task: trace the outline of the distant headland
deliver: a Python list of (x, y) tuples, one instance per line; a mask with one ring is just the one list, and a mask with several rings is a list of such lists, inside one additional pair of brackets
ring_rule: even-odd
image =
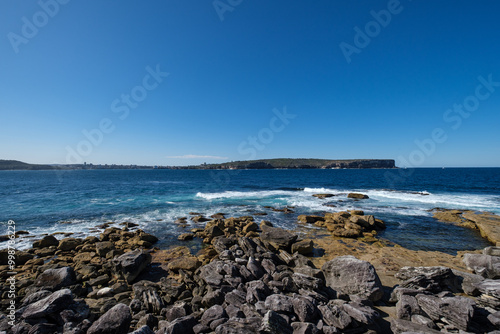
[(386, 168), (396, 168), (394, 159), (358, 159), (340, 160), (318, 159), (299, 159), (283, 158), (281, 159), (263, 159), (257, 160), (237, 161), (215, 164), (206, 164), (183, 166), (152, 166), (130, 165), (102, 164), (59, 164), (53, 165), (31, 164), (15, 160), (0, 160), (0, 170), (53, 170), (102, 169), (202, 169), (208, 169), (212, 170), (221, 169), (344, 169), (342, 168), (355, 169)]

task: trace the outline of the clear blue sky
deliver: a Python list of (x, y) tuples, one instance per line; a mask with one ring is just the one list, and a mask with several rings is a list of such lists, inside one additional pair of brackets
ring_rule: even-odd
[[(500, 1), (357, 1), (323, 0), (313, 1), (221, 0), (217, 2), (192, 0), (149, 1), (66, 1), (46, 0), (38, 1), (0, 1), (0, 125), (0, 159), (14, 159), (34, 163), (62, 163), (82, 161), (93, 163), (180, 165), (264, 158), (393, 158), (401, 166), (500, 166)], [(470, 112), (447, 110), (467, 102)]]

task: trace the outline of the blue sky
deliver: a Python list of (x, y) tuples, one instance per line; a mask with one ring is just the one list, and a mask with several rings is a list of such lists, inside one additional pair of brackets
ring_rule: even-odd
[(211, 1), (172, 0), (168, 1), (13, 1), (0, 1), (0, 141), (0, 159), (14, 159), (34, 163), (95, 163), (179, 165), (280, 157), (303, 158), (393, 158), (401, 166), (500, 166), (500, 26), (498, 1), (334, 1), (330, 0), (306, 1), (223, 0)]

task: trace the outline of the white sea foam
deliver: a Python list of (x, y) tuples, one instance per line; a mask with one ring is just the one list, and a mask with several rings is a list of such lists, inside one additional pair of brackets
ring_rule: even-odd
[(283, 196), (288, 196), (294, 193), (292, 191), (274, 190), (267, 191), (250, 191), (246, 192), (236, 191), (228, 191), (216, 193), (204, 193), (198, 192), (195, 197), (200, 197), (208, 200), (228, 198), (252, 198), (259, 199), (268, 197)]

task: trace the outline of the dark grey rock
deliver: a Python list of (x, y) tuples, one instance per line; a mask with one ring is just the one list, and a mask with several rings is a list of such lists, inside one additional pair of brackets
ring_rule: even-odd
[(342, 330), (348, 327), (353, 321), (353, 320), (341, 307), (333, 305), (322, 305), (317, 307), (320, 312), (323, 320), (328, 326), (332, 326)]
[(267, 312), (262, 320), (262, 324), (260, 328), (262, 333), (271, 334), (293, 334), (293, 329), (288, 323), (286, 319), (285, 319), (279, 314), (272, 310)]
[(73, 302), (73, 297), (71, 291), (68, 289), (62, 289), (64, 290), (59, 290), (44, 298), (34, 303), (27, 306), (22, 313), (22, 319), (31, 319), (42, 318), (60, 311), (62, 310)]
[(57, 269), (46, 269), (43, 273), (39, 275), (34, 284), (37, 287), (42, 287), (47, 290), (51, 290), (53, 291), (76, 284), (76, 276), (73, 267), (64, 267)]
[(500, 278), (500, 257), (481, 254), (471, 254), (467, 253), (469, 254), (464, 254), (463, 261), (467, 268), (477, 274), (482, 276), (486, 278)]
[(197, 323), (196, 318), (192, 315), (188, 316), (182, 317), (174, 320), (166, 327), (158, 331), (157, 330), (157, 334), (193, 334), (193, 328)]
[(181, 306), (177, 306), (175, 305), (170, 307), (165, 310), (165, 319), (168, 321), (172, 321), (178, 318), (179, 318), (183, 317), (187, 315), (185, 308)]
[(444, 318), (446, 322), (452, 325), (459, 330), (467, 331), (470, 322), (474, 314), (474, 310), (475, 302), (468, 298), (464, 297), (447, 297), (441, 298), (433, 296), (421, 295), (417, 295), (416, 298), (420, 307), (432, 320), (440, 320)]
[(265, 305), (267, 309), (277, 312), (283, 312), (292, 313), (293, 311), (293, 299), (285, 295), (278, 294), (275, 294), (268, 296), (265, 301)]
[(200, 323), (206, 326), (210, 326), (213, 321), (218, 320), (224, 318), (228, 318), (226, 312), (222, 306), (218, 305), (214, 305), (205, 311), (202, 316), (200, 320)]
[(324, 274), (326, 285), (339, 292), (349, 295), (358, 295), (363, 298), (373, 301), (377, 301), (383, 297), (383, 290), (382, 285), (374, 267), (368, 262), (359, 260), (353, 256), (341, 256), (327, 262), (323, 265), (322, 270)]
[(403, 281), (400, 285), (401, 287), (406, 288), (429, 291), (434, 293), (438, 293), (444, 290), (447, 290), (457, 292), (461, 287), (453, 271), (449, 268), (441, 266), (436, 266), (432, 267), (404, 267), (400, 269), (398, 273), (396, 273), (395, 277)]
[(396, 305), (396, 314), (397, 318), (407, 320), (411, 320), (412, 315), (421, 314), (421, 310), (415, 297), (408, 295), (402, 295)]
[(240, 307), (246, 302), (246, 294), (240, 290), (236, 289), (225, 295), (225, 301), (227, 304), (231, 304)]
[(144, 327), (145, 326), (150, 328), (154, 328), (157, 327), (158, 323), (158, 320), (154, 315), (150, 314), (146, 314), (140, 318), (135, 327), (138, 328)]
[(264, 270), (263, 268), (258, 261), (256, 261), (253, 257), (249, 257), (248, 263), (247, 263), (246, 267), (252, 274), (256, 279), (260, 279), (264, 274)]
[(294, 285), (298, 287), (300, 289), (309, 289), (315, 291), (320, 290), (323, 286), (324, 288), (324, 281), (321, 279), (303, 274), (299, 273), (293, 273), (292, 278)]
[(485, 255), (496, 256), (500, 256), (500, 247), (492, 246), (490, 246), (483, 249), (483, 254)]
[(357, 303), (348, 303), (350, 304), (345, 304), (340, 307), (352, 318), (361, 323), (368, 325), (374, 324), (376, 320), (380, 318), (380, 316), (378, 312), (368, 306)]
[(131, 251), (113, 259), (113, 269), (116, 274), (121, 274), (127, 282), (127, 283), (131, 284), (137, 277), (151, 262), (151, 255), (148, 253), (139, 249)]
[(433, 321), (429, 318), (425, 316), (419, 314), (415, 314), (411, 316), (411, 322), (421, 325), (423, 325), (429, 328), (433, 329), (437, 329), (437, 327)]
[(293, 329), (293, 334), (318, 334), (321, 332), (320, 331), (317, 326), (312, 323), (302, 322), (293, 322), (291, 325)]
[(224, 295), (221, 290), (218, 289), (213, 291), (209, 292), (203, 296), (202, 303), (204, 307), (208, 308), (214, 305), (221, 305), (224, 301)]
[(257, 317), (251, 317), (253, 318), (241, 319), (237, 318), (231, 319), (224, 323), (218, 326), (215, 330), (215, 334), (252, 334), (259, 333), (259, 329), (262, 323), (261, 319)]
[(295, 295), (292, 300), (293, 309), (298, 318), (302, 322), (313, 322), (317, 319), (318, 315), (318, 311), (315, 304), (315, 300), (313, 298), (299, 295)]
[(124, 304), (117, 304), (100, 317), (97, 321), (95, 321), (89, 329), (87, 334), (110, 334), (127, 333), (132, 319), (130, 308)]
[(131, 334), (154, 334), (154, 332), (149, 326), (145, 325), (143, 326), (142, 326), (138, 329), (130, 333)]
[(22, 306), (26, 306), (30, 304), (34, 303), (52, 294), (52, 292), (47, 290), (40, 290), (40, 291), (30, 294), (26, 295), (23, 299), (22, 302)]
[(247, 303), (254, 304), (259, 301), (265, 301), (267, 297), (270, 293), (269, 289), (265, 283), (259, 280), (255, 280), (255, 281), (248, 282), (246, 285), (247, 290), (246, 299)]
[(480, 295), (479, 299), (481, 303), (497, 309), (500, 307), (500, 280), (486, 279), (478, 283), (472, 284), (473, 287), (476, 288)]
[(392, 318), (390, 319), (391, 325), (391, 329), (394, 334), (410, 333), (431, 334), (441, 334), (441, 332), (430, 328), (424, 325), (422, 325), (405, 320), (401, 319), (396, 319)]
[(297, 235), (291, 233), (283, 229), (264, 225), (261, 227), (262, 231), (260, 238), (269, 249), (273, 250), (277, 250), (281, 249), (286, 250), (290, 249), (290, 246), (298, 239)]

